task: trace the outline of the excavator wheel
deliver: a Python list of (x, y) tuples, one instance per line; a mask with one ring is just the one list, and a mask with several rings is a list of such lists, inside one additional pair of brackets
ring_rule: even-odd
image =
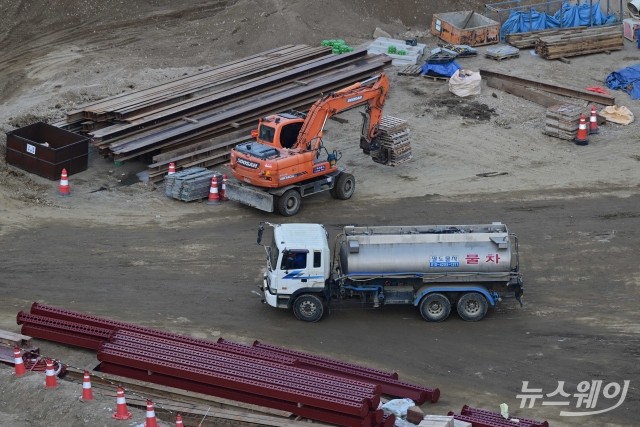
[(278, 198), (277, 203), (277, 208), (279, 213), (284, 216), (292, 216), (297, 214), (300, 209), (301, 205), (301, 196), (299, 192), (295, 189), (291, 189), (286, 191), (283, 195)]
[(334, 187), (331, 191), (331, 195), (336, 199), (345, 200), (351, 198), (355, 190), (355, 177), (351, 174), (347, 173), (343, 173), (338, 176)]

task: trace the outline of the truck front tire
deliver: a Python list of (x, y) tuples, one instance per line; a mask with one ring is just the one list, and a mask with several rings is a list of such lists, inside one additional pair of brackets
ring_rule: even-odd
[(337, 199), (344, 200), (351, 198), (354, 193), (355, 189), (355, 178), (352, 174), (346, 173), (341, 173), (338, 177), (336, 181), (335, 185), (331, 192), (332, 196)]
[(432, 293), (423, 298), (420, 304), (420, 313), (425, 320), (433, 322), (440, 322), (446, 319), (450, 315), (451, 305), (449, 300), (445, 295), (438, 293)]
[(457, 310), (460, 317), (466, 321), (478, 321), (484, 318), (488, 309), (488, 303), (485, 297), (481, 294), (477, 292), (468, 292), (461, 296), (457, 303)]
[(324, 313), (324, 303), (318, 296), (310, 294), (305, 294), (296, 298), (293, 304), (293, 312), (298, 320), (309, 322), (316, 322), (320, 320)]
[(301, 205), (301, 196), (299, 192), (294, 189), (288, 189), (283, 195), (278, 198), (277, 203), (278, 212), (284, 216), (292, 216), (298, 213), (300, 209)]

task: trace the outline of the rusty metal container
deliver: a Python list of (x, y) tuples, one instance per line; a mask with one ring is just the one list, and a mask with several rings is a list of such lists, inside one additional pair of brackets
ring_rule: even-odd
[(7, 140), (6, 159), (7, 163), (50, 180), (60, 179), (61, 172), (64, 167), (69, 175), (87, 170), (88, 160), (88, 150), (89, 138), (42, 122), (38, 122), (7, 133)]
[(473, 46), (495, 44), (499, 42), (500, 23), (472, 11), (462, 11), (458, 12), (454, 12), (435, 14), (433, 16), (431, 28), (431, 34), (449, 43)]

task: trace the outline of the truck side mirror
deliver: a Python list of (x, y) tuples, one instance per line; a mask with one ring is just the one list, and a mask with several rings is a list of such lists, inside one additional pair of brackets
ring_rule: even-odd
[(258, 245), (260, 245), (262, 241), (262, 239), (264, 229), (264, 227), (261, 223), (258, 229), (257, 242)]

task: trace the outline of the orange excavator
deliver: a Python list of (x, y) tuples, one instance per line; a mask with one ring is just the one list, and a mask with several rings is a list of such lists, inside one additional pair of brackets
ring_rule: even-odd
[[(341, 152), (326, 150), (323, 141), (323, 130), (327, 120), (339, 113), (361, 106), (366, 106), (359, 146), (378, 163), (387, 164), (401, 156), (395, 152), (394, 135), (387, 132), (380, 126), (383, 121), (382, 111), (389, 87), (388, 77), (383, 73), (320, 97), (306, 114), (294, 111), (272, 115), (259, 119), (258, 128), (251, 135), (256, 139), (236, 145), (231, 152), (231, 170), (235, 180), (228, 181), (225, 195), (230, 199), (269, 212), (277, 211), (284, 216), (293, 216), (300, 210), (302, 197), (328, 190), (335, 199), (347, 200), (353, 195), (355, 188), (355, 177), (337, 166)], [(408, 141), (404, 139), (397, 145), (402, 146), (400, 154), (406, 158), (411, 156), (407, 147)]]

